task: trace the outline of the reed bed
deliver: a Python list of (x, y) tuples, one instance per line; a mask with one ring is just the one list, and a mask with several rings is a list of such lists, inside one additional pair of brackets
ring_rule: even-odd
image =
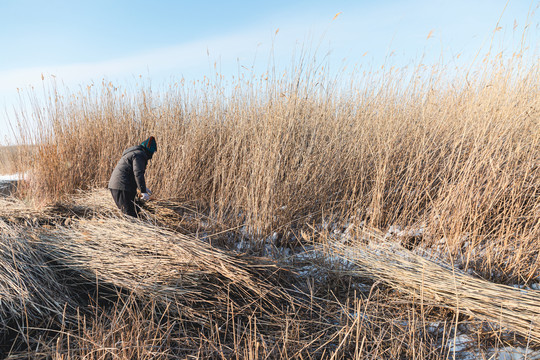
[(537, 290), (522, 290), (509, 286), (493, 283), (467, 274), (451, 266), (424, 258), (396, 245), (382, 244), (371, 246), (350, 246), (336, 243), (330, 245), (345, 259), (358, 265), (362, 274), (381, 281), (398, 290), (412, 295), (417, 299), (418, 303), (449, 308), (456, 313), (470, 316), (477, 319), (489, 322), (495, 327), (499, 326), (507, 330), (512, 331), (535, 343), (540, 343), (540, 302)]
[[(306, 222), (321, 223), (328, 214), (383, 229), (396, 225), (404, 227), (422, 224), (430, 233), (423, 240), (429, 243), (445, 238), (451, 255), (468, 257), (467, 266), (497, 281), (512, 281), (533, 276), (539, 269), (535, 254), (540, 236), (540, 166), (540, 102), (538, 57), (527, 63), (525, 54), (516, 54), (511, 59), (489, 58), (471, 75), (471, 68), (456, 69), (449, 74), (444, 66), (419, 66), (412, 76), (404, 70), (385, 68), (378, 72), (339, 75), (352, 80), (346, 84), (302, 62), (294, 65), (282, 77), (242, 78), (238, 80), (208, 79), (190, 84), (183, 81), (158, 89), (143, 85), (134, 89), (121, 89), (108, 82), (75, 92), (53, 86), (46, 104), (36, 102), (35, 113), (18, 113), (20, 143), (36, 143), (36, 149), (24, 158), (31, 174), (28, 196), (41, 201), (56, 201), (81, 189), (104, 187), (123, 150), (140, 142), (149, 135), (157, 136), (158, 151), (148, 166), (147, 179), (156, 199), (195, 203), (207, 215), (226, 228), (244, 227), (256, 239), (276, 233), (286, 235), (291, 228), (306, 226)], [(474, 248), (489, 243), (481, 257)], [(500, 248), (514, 248), (501, 256)]]
[[(28, 170), (28, 185), (19, 195), (37, 204), (51, 204), (41, 218), (31, 210), (21, 210), (11, 224), (24, 225), (68, 282), (103, 285), (103, 289), (119, 289), (120, 309), (101, 312), (76, 330), (67, 329), (57, 346), (58, 358), (88, 353), (104, 357), (133, 358), (135, 353), (122, 353), (118, 344), (124, 334), (135, 349), (141, 336), (145, 355), (165, 358), (180, 354), (201, 358), (447, 358), (455, 356), (447, 345), (457, 337), (463, 314), (511, 330), (535, 345), (540, 342), (536, 296), (495, 283), (529, 283), (540, 275), (539, 241), (540, 237), (540, 62), (535, 54), (519, 53), (508, 58), (487, 56), (481, 65), (450, 69), (442, 64), (403, 69), (384, 67), (378, 72), (342, 73), (334, 77), (304, 57), (281, 75), (244, 76), (228, 81), (221, 76), (192, 83), (182, 81), (160, 88), (144, 85), (125, 90), (106, 82), (74, 92), (52, 85), (44, 103), (33, 99), (31, 113), (20, 111), (16, 116), (19, 143), (36, 145), (21, 156), (20, 167)], [(330, 234), (319, 240), (364, 270), (348, 272), (340, 267), (324, 269), (326, 277), (286, 275), (276, 288), (270, 267), (211, 246), (192, 235), (201, 230), (209, 237), (225, 235), (263, 247), (279, 244), (292, 248), (323, 228)], [(123, 150), (150, 136), (157, 137), (158, 151), (148, 165), (147, 181), (155, 196), (140, 220), (130, 221), (120, 216), (104, 187)], [(371, 248), (357, 240), (367, 235), (353, 229), (376, 228), (383, 234), (392, 226), (423, 231), (409, 246), (440, 251), (440, 258), (479, 275), (479, 279), (401, 249), (394, 253), (383, 245), (389, 240), (373, 234), (382, 247)], [(367, 294), (351, 291), (359, 277), (377, 279), (400, 291), (386, 291), (373, 284)], [(426, 332), (427, 315), (433, 315), (443, 307), (446, 312), (441, 332)], [(477, 333), (498, 346), (505, 340), (481, 330)], [(71, 339), (81, 332), (76, 353), (70, 350)], [(335, 244), (336, 237), (350, 242), (350, 246)], [(79, 191), (96, 188), (102, 191), (76, 195)], [(192, 213), (186, 218), (181, 213), (188, 207)], [(126, 293), (136, 300), (124, 303)], [(169, 320), (155, 321), (155, 313)], [(189, 344), (182, 353), (178, 344)], [(283, 294), (296, 293), (298, 300)]]

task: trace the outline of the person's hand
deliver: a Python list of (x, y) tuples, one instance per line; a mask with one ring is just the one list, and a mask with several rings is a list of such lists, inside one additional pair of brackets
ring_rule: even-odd
[(147, 193), (142, 193), (141, 195), (141, 199), (144, 201), (148, 201), (150, 199), (150, 195)]
[(148, 188), (146, 188), (146, 193), (151, 196), (152, 195), (152, 191)]

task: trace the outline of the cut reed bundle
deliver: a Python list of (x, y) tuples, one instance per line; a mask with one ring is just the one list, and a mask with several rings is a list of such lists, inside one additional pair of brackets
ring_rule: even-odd
[(0, 219), (13, 224), (30, 225), (61, 224), (65, 223), (68, 218), (90, 218), (96, 216), (110, 216), (115, 217), (121, 214), (115, 204), (108, 190), (102, 188), (89, 191), (80, 191), (76, 194), (74, 194), (68, 199), (43, 206), (32, 205), (14, 196), (0, 197)]
[[(150, 224), (130, 219), (110, 218), (109, 219), (75, 220), (71, 227), (59, 227), (55, 230), (40, 232), (39, 236), (48, 256), (72, 271), (79, 273), (90, 284), (101, 284), (115, 287), (161, 303), (176, 302), (175, 306), (181, 307), (186, 304), (207, 303), (218, 309), (220, 305), (227, 306), (227, 301), (237, 300), (241, 303), (251, 303), (255, 300), (276, 295), (270, 286), (252, 276), (246, 268), (248, 264), (193, 237), (184, 236)], [(191, 307), (188, 312), (193, 314), (199, 320), (204, 320), (204, 315), (196, 313)]]
[(66, 288), (52, 268), (48, 266), (47, 261), (40, 249), (28, 239), (22, 228), (15, 227), (0, 220), (0, 336), (12, 320), (26, 317), (26, 323), (37, 324), (40, 320), (52, 317), (62, 319), (68, 303), (68, 308), (71, 303)]
[(105, 188), (96, 188), (89, 191), (80, 191), (72, 195), (64, 203), (65, 206), (72, 208), (78, 209), (87, 214), (109, 216), (115, 216), (121, 213), (120, 212), (114, 202), (109, 190)]
[(533, 290), (526, 291), (513, 288), (509, 286), (497, 284), (468, 275), (456, 269), (431, 261), (404, 249), (382, 244), (369, 246), (348, 246), (333, 242), (332, 247), (346, 259), (355, 263), (361, 267), (360, 271), (363, 275), (381, 280), (395, 289), (409, 293), (423, 301), (452, 309), (459, 313), (463, 313), (479, 319), (491, 322), (508, 330), (513, 331), (540, 344), (540, 304), (539, 293)]

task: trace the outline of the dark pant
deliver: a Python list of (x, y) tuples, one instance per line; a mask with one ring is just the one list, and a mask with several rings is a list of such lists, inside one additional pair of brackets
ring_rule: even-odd
[(137, 213), (135, 203), (136, 192), (125, 191), (121, 190), (114, 189), (110, 189), (113, 198), (116, 204), (121, 211), (125, 214), (130, 216), (137, 217)]

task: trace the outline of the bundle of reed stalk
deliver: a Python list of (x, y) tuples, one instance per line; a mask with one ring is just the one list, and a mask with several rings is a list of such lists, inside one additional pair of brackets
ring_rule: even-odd
[[(154, 199), (144, 203), (138, 203), (140, 216), (168, 228), (174, 229), (178, 229), (197, 225), (195, 219), (204, 215), (197, 213), (196, 209), (189, 207), (184, 204), (173, 199)], [(100, 188), (90, 189), (92, 190), (81, 191), (73, 195), (63, 205), (72, 209), (79, 214), (84, 213), (88, 215), (109, 216), (117, 217), (121, 213), (115, 204), (108, 189)], [(187, 222), (183, 214), (189, 213), (189, 218)], [(192, 224), (186, 224), (192, 219)]]
[(0, 220), (0, 335), (7, 327), (9, 322), (14, 319), (27, 318), (22, 324), (34, 323), (40, 319), (56, 317), (63, 322), (67, 303), (68, 308), (71, 302), (66, 289), (53, 269), (47, 264), (47, 260), (36, 246), (28, 238), (21, 228)]
[[(339, 243), (331, 244), (332, 248), (345, 259), (357, 264), (360, 268), (359, 273), (365, 276), (380, 280), (394, 288), (412, 295), (421, 301), (452, 309), (457, 313), (466, 314), (475, 318), (490, 322), (496, 326), (519, 334), (530, 340), (540, 344), (540, 292), (533, 290), (522, 290), (509, 286), (498, 284), (482, 279), (474, 277), (443, 263), (438, 263), (415, 254), (403, 248), (383, 243), (379, 238), (376, 245), (346, 245)], [(366, 232), (374, 236), (378, 232)]]
[[(173, 303), (180, 307), (184, 304), (207, 303), (226, 306), (228, 301), (238, 300), (242, 303), (252, 303), (259, 298), (263, 303), (266, 296), (275, 295), (271, 286), (251, 275), (244, 261), (225, 252), (214, 248), (199, 239), (179, 234), (145, 222), (126, 218), (94, 218), (90, 220), (74, 220), (70, 227), (60, 226), (53, 230), (40, 231), (38, 235), (48, 256), (71, 271), (75, 271), (89, 284), (99, 284), (125, 290), (136, 295), (162, 303)], [(197, 320), (204, 321), (204, 314), (197, 314), (193, 307), (189, 307), (188, 312)]]
[[(78, 217), (83, 217), (85, 218), (94, 216), (111, 217), (118, 217), (121, 213), (115, 204), (108, 189), (102, 188), (94, 188), (94, 189), (82, 191), (70, 196), (67, 200), (61, 203), (61, 206), (68, 209)], [(154, 222), (158, 222), (161, 225), (166, 225), (171, 228), (177, 228), (182, 219), (181, 215), (173, 209), (183, 209), (182, 203), (171, 200), (154, 200), (144, 203), (138, 203), (140, 216)]]
[(107, 189), (93, 189), (88, 191), (81, 191), (64, 200), (39, 206), (32, 205), (14, 196), (0, 197), (0, 219), (11, 223), (25, 225), (61, 224), (70, 218), (90, 218), (94, 216), (118, 216), (120, 213)]
[(86, 211), (88, 213), (98, 215), (117, 215), (120, 213), (114, 202), (108, 189), (102, 188), (97, 188), (85, 191), (81, 191), (69, 197), (69, 201), (64, 205)]

